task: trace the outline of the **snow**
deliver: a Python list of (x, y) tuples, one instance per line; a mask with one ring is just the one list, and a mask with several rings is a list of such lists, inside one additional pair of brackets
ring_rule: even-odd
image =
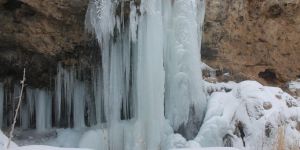
[(108, 135), (107, 130), (101, 129), (97, 129), (99, 130), (94, 130), (88, 131), (83, 135), (79, 143), (79, 147), (85, 148), (89, 148), (95, 150), (108, 150), (108, 143), (107, 145)]
[[(2, 132), (0, 129), (0, 150), (5, 150), (6, 144), (7, 146), (8, 139)], [(11, 142), (10, 146), (12, 149), (17, 148), (17, 145), (15, 143)]]
[[(11, 142), (10, 147), (8, 150), (90, 150), (92, 149), (79, 148), (81, 149), (75, 148), (62, 148), (47, 146), (40, 145), (36, 145), (22, 146), (20, 147), (13, 142)], [(1, 130), (0, 132), (0, 150), (6, 150), (6, 146), (8, 141), (8, 139), (2, 132)], [(66, 139), (67, 138), (71, 138), (69, 137), (64, 137), (65, 139), (61, 139), (61, 141), (67, 140)]]
[(170, 134), (163, 142), (164, 147), (161, 149), (166, 150), (239, 150), (235, 148), (221, 147), (215, 147), (205, 148), (201, 147), (201, 145), (197, 142), (193, 140), (189, 141), (185, 141), (187, 140), (179, 134)]
[[(172, 128), (166, 123), (164, 128), (162, 128), (163, 133), (162, 140), (162, 150), (237, 150), (233, 148), (225, 148), (222, 146), (232, 146), (242, 150), (263, 149), (275, 149), (282, 139), (287, 149), (299, 147), (300, 136), (299, 132), (300, 112), (300, 102), (279, 88), (275, 87), (264, 86), (255, 81), (244, 81), (240, 83), (228, 82), (230, 83), (205, 83), (206, 87), (212, 91), (209, 96), (208, 107), (203, 124), (197, 136), (194, 140), (188, 141), (179, 134), (173, 134)], [(109, 129), (101, 128), (95, 128), (87, 131), (83, 130), (75, 132), (74, 130), (57, 130), (57, 138), (50, 140), (44, 144), (62, 147), (77, 147), (86, 148), (104, 150), (108, 150)], [(123, 131), (122, 136), (126, 137), (123, 146), (127, 149), (134, 149), (138, 150), (143, 149), (141, 143), (144, 143), (143, 134), (141, 134), (142, 129), (141, 122), (134, 122), (121, 122), (117, 128), (122, 128)], [(72, 149), (65, 149), (46, 146), (23, 146), (19, 147), (12, 142), (12, 147), (17, 150), (74, 150)], [(4, 146), (8, 139), (1, 133), (0, 136), (0, 146)]]
[(280, 88), (264, 86), (255, 81), (244, 81), (240, 83), (219, 83), (215, 84), (207, 83), (209, 91), (213, 91), (209, 99), (208, 109), (202, 126), (195, 140), (205, 147), (218, 146), (222, 146), (226, 145), (244, 149), (273, 149), (278, 142), (281, 129), (284, 132), (283, 139), (287, 147), (299, 146), (300, 136), (297, 125), (300, 120), (300, 115), (299, 101), (281, 90)]
[[(12, 142), (10, 148), (7, 150), (93, 150), (98, 149), (103, 145), (100, 145), (104, 143), (100, 142), (105, 139), (107, 135), (107, 132), (103, 130), (92, 130), (88, 132), (83, 136), (89, 136), (90, 141), (81, 141), (80, 144), (83, 147), (88, 147), (92, 149), (80, 148), (63, 148), (47, 146), (39, 145), (22, 146), (20, 147), (16, 145), (16, 144)], [(200, 148), (198, 145), (196, 149), (195, 146), (194, 146), (190, 146), (194, 148), (179, 148), (169, 149), (172, 150), (237, 150), (239, 149), (231, 148), (224, 148), (220, 147), (210, 148)], [(0, 150), (6, 150), (5, 146), (7, 142), (7, 138), (0, 130)], [(93, 145), (97, 147), (90, 147), (88, 146)], [(181, 135), (176, 135), (178, 139), (178, 137)], [(98, 134), (101, 132), (103, 134)], [(63, 139), (60, 140), (63, 141)], [(64, 137), (67, 138), (69, 137)], [(96, 145), (94, 144), (97, 143)], [(189, 144), (192, 145), (194, 144)]]
[(219, 147), (212, 147), (210, 148), (190, 148), (176, 149), (170, 149), (173, 150), (239, 150), (235, 148), (231, 148)]
[(35, 145), (30, 145), (32, 146), (28, 146), (18, 147), (14, 149), (11, 150), (91, 150), (89, 149), (84, 149), (80, 148), (82, 149), (74, 148), (60, 148), (47, 146)]
[(293, 90), (300, 89), (300, 79), (297, 80), (293, 81), (292, 80), (289, 84), (289, 88)]
[(56, 137), (46, 142), (45, 144), (50, 146), (61, 147), (77, 147), (79, 142), (81, 139), (82, 135), (85, 131), (86, 130), (69, 129), (57, 129), (56, 132), (57, 133)]

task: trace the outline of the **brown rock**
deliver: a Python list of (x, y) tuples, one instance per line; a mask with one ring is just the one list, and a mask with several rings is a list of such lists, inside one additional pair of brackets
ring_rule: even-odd
[(300, 131), (300, 122), (297, 122), (296, 128), (299, 133)]
[(19, 1), (15, 0), (0, 0), (0, 68), (0, 81), (8, 77), (12, 77), (17, 81), (24, 67), (28, 69), (28, 84), (34, 84), (38, 86), (44, 86), (49, 84), (56, 71), (56, 65), (58, 61), (69, 58), (70, 53), (77, 58), (82, 53), (79, 51), (84, 51), (86, 37), (84, 33), (84, 25), (85, 13), (87, 6), (88, 0), (53, 0), (49, 1), (43, 0), (23, 0)]
[(204, 33), (202, 53), (202, 59), (210, 66), (217, 69), (226, 69), (231, 70), (232, 74), (243, 74), (250, 79), (254, 79), (266, 84), (280, 84), (297, 78), (300, 74), (300, 52), (299, 48), (300, 40), (300, 9), (298, 0), (287, 1), (283, 0), (276, 1), (272, 0), (248, 0), (242, 1), (220, 0), (210, 0), (206, 2), (207, 8), (204, 29)]
[(272, 108), (272, 103), (270, 102), (264, 102), (263, 104), (263, 108), (266, 110), (268, 110)]
[(50, 0), (52, 1), (44, 0), (20, 0), (24, 3), (32, 7), (33, 9), (47, 17), (57, 20), (63, 21), (68, 24), (74, 24), (72, 23), (82, 24), (83, 19), (84, 21), (84, 16), (87, 6), (89, 0), (71, 0), (73, 1), (67, 0)]
[[(77, 0), (71, 1), (64, 1), (60, 0), (48, 1), (24, 0), (15, 2), (12, 1), (5, 3), (3, 9), (0, 8), (0, 17), (2, 20), (0, 24), (0, 41), (11, 41), (12, 44), (17, 44), (26, 49), (32, 51), (48, 55), (56, 55), (62, 52), (69, 51), (73, 51), (77, 45), (82, 45), (84, 36), (84, 17), (87, 1), (85, 0), (81, 1)], [(3, 47), (1, 43), (0, 47)]]
[(300, 97), (300, 89), (296, 89), (296, 93), (295, 91), (297, 97)]
[[(222, 0), (207, 0), (206, 16), (204, 27), (204, 33), (202, 55), (204, 62), (218, 70), (228, 70), (225, 72), (230, 72), (230, 76), (224, 76), (217, 78), (221, 80), (234, 80), (238, 81), (246, 79), (254, 79), (267, 84), (280, 84), (293, 79), (300, 75), (300, 53), (299, 49), (300, 43), (300, 10), (298, 0), (280, 0), (276, 1), (272, 0), (246, 0), (242, 1)], [(23, 67), (39, 68), (36, 74), (48, 74), (49, 70), (56, 70), (56, 63), (62, 60), (68, 64), (77, 64), (84, 50), (86, 37), (84, 33), (84, 19), (87, 6), (89, 0), (22, 0), (18, 1), (14, 0), (0, 0), (0, 67), (7, 71), (0, 71), (0, 78), (7, 74), (16, 76), (17, 72), (22, 72)], [(38, 60), (45, 60), (42, 64)], [(139, 4), (140, 0), (134, 1)]]

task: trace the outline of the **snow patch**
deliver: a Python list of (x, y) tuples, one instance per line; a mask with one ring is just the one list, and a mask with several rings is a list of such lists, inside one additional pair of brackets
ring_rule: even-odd
[(291, 81), (289, 84), (289, 88), (293, 90), (300, 89), (300, 79), (299, 79), (295, 81)]

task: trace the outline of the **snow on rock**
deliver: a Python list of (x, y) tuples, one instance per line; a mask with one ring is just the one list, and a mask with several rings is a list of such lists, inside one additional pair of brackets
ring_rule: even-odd
[(195, 140), (205, 147), (220, 146), (230, 146), (239, 148), (252, 150), (255, 149), (279, 149), (279, 147), (285, 146), (285, 149), (299, 149), (300, 133), (300, 109), (299, 101), (281, 90), (280, 88), (264, 86), (255, 81), (245, 81), (240, 83), (227, 83), (211, 84), (207, 83), (207, 87), (212, 91), (209, 100), (208, 109), (202, 126)]
[(168, 149), (179, 148), (191, 148), (191, 146), (194, 148), (199, 148), (200, 146), (197, 142), (196, 145), (192, 145), (190, 146), (184, 137), (181, 136), (183, 135), (177, 134), (171, 134), (165, 139), (164, 144), (164, 145), (163, 149), (168, 150)]
[(167, 139), (165, 147), (164, 146), (163, 150), (239, 150), (235, 148), (219, 147), (202, 148), (199, 143), (193, 140), (189, 141), (187, 141), (179, 134), (171, 134)]

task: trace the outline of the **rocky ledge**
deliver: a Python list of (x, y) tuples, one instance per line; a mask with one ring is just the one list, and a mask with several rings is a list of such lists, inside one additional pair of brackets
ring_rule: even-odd
[[(282, 85), (288, 81), (293, 80), (300, 77), (300, 52), (299, 48), (300, 40), (300, 12), (298, 0), (244, 0), (240, 1), (224, 0), (207, 0), (206, 14), (204, 28), (204, 35), (202, 47), (202, 58), (205, 63), (216, 69), (219, 80), (234, 80), (238, 81), (246, 79), (254, 79), (259, 81), (264, 84), (271, 84)], [(51, 78), (55, 75), (57, 63), (62, 62), (67, 65), (80, 64), (88, 64), (89, 62), (91, 44), (86, 41), (87, 37), (84, 31), (84, 21), (88, 0), (53, 0), (49, 1), (45, 0), (0, 0), (0, 64), (1, 68), (0, 73), (0, 80), (8, 82), (20, 79), (24, 67), (28, 68), (28, 81), (35, 86), (42, 86), (51, 84)], [(225, 74), (231, 74), (231, 77), (223, 76)]]
[(36, 86), (44, 86), (49, 84), (56, 71), (57, 62), (61, 61), (74, 64), (78, 62), (81, 55), (87, 55), (85, 50), (88, 42), (85, 42), (86, 37), (84, 33), (84, 26), (85, 12), (88, 4), (88, 0), (53, 0), (49, 1), (45, 0), (0, 0), (0, 64), (1, 68), (0, 73), (0, 79), (5, 81), (3, 82), (11, 82), (11, 80), (18, 80), (22, 74), (23, 67), (27, 69), (27, 74), (28, 82)]

